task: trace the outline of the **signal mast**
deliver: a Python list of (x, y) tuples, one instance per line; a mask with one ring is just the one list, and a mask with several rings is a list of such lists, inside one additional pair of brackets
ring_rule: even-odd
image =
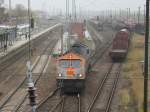
[(32, 79), (32, 72), (31, 57), (31, 39), (30, 41), (31, 35), (31, 28), (35, 27), (34, 26), (34, 19), (32, 18), (31, 20), (30, 5), (30, 0), (28, 0), (28, 15), (29, 27), (28, 31), (29, 29), (28, 34), (29, 32), (28, 38), (29, 36), (29, 40), (28, 44), (29, 42), (28, 46), (29, 44), (29, 49), (28, 54), (29, 52), (28, 56), (27, 67), (27, 72), (28, 86), (28, 91), (29, 97), (30, 105), (32, 108), (32, 112), (36, 112), (36, 97), (35, 93), (36, 87), (35, 89), (34, 83)]

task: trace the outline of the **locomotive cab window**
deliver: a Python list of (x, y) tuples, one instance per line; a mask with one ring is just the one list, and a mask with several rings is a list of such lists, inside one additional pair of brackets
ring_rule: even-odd
[(71, 60), (71, 67), (76, 68), (80, 68), (81, 64), (81, 60)]
[(65, 68), (69, 68), (70, 64), (70, 61), (68, 60), (60, 60), (59, 65), (60, 67)]
[(59, 62), (59, 66), (63, 68), (68, 68), (70, 67), (75, 68), (80, 68), (81, 64), (81, 60), (62, 60)]

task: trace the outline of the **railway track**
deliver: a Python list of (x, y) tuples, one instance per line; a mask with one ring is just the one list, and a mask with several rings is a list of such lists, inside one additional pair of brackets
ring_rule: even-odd
[[(95, 88), (96, 91), (95, 94), (91, 95), (93, 96), (93, 99), (89, 100), (90, 103), (88, 104), (89, 106), (86, 110), (86, 111), (91, 112), (99, 112), (97, 111), (104, 112), (108, 112), (111, 106), (111, 102), (113, 98), (113, 96), (115, 92), (117, 85), (117, 81), (113, 78), (114, 80), (112, 80), (113, 82), (110, 81), (109, 79), (112, 79), (111, 71), (112, 73), (116, 67), (114, 67), (118, 65), (114, 64), (110, 65), (112, 66), (108, 65), (109, 66), (110, 66), (109, 70), (107, 72), (105, 75), (105, 76), (100, 77), (100, 78), (95, 84), (99, 83), (98, 84), (98, 87)], [(113, 38), (108, 39), (108, 40), (103, 43), (102, 44), (99, 38), (95, 36), (94, 38), (93, 36), (93, 40), (94, 42), (96, 47), (94, 55), (91, 57), (92, 61), (91, 60), (92, 66), (96, 65), (97, 67), (99, 60), (100, 62), (100, 64), (104, 62), (101, 60), (105, 60), (107, 59), (106, 63), (107, 62), (109, 65), (111, 62), (111, 60), (109, 60), (108, 55), (109, 48), (111, 47)], [(113, 37), (112, 34), (114, 32), (110, 32), (110, 34), (106, 34), (102, 32), (102, 35), (110, 37)], [(111, 88), (106, 86), (108, 84), (106, 83), (110, 83), (115, 86), (113, 87)], [(107, 92), (110, 90), (113, 90), (111, 89), (114, 88), (113, 91), (112, 95), (107, 94), (112, 92)], [(113, 75), (114, 78), (115, 77), (116, 77), (117, 80), (118, 78), (117, 79), (117, 73), (116, 76), (114, 76)], [(116, 82), (116, 85), (112, 83), (114, 82)], [(111, 96), (110, 100), (107, 99)], [(119, 71), (119, 70), (120, 69), (116, 70)], [(108, 90), (107, 90), (108, 88), (110, 89)], [(108, 108), (109, 108), (108, 111), (107, 108)], [(107, 89), (105, 90), (106, 87)], [(105, 106), (104, 104), (105, 101)]]
[[(99, 109), (100, 112), (100, 110), (104, 112), (109, 112), (109, 111), (111, 107), (111, 103), (113, 99), (113, 97), (115, 93), (117, 86), (120, 74), (121, 66), (121, 64), (119, 63), (115, 64), (117, 63), (112, 63), (112, 64), (102, 80), (103, 81), (100, 81), (96, 92), (93, 98), (93, 99), (90, 104), (88, 110), (88, 112), (92, 112), (92, 111), (94, 112), (94, 107), (96, 107), (96, 103), (100, 105), (100, 104), (103, 105), (102, 108)], [(107, 92), (105, 94), (106, 96), (101, 96), (104, 95), (103, 91)], [(102, 98), (103, 100), (103, 97), (105, 97), (105, 101), (101, 101)], [(110, 92), (107, 91), (109, 88)], [(103, 103), (103, 104), (100, 103), (104, 102)]]
[(81, 112), (81, 98), (80, 94), (76, 94), (78, 95), (68, 96), (68, 95), (64, 97), (63, 101), (62, 102), (61, 107), (59, 112)]
[[(47, 51), (48, 53), (47, 49), (48, 50), (50, 46), (51, 50), (49, 51), (51, 55), (52, 50), (56, 43), (56, 40), (54, 43), (52, 40), (44, 51), (43, 54), (45, 54), (40, 56), (40, 57), (38, 61), (39, 64), (38, 64), (34, 67), (39, 66), (41, 67), (41, 61), (40, 63), (41, 59), (44, 60), (41, 58), (45, 58), (44, 62), (42, 61), (43, 62), (43, 66), (41, 70), (38, 72), (41, 72), (37, 74), (34, 76), (33, 74), (34, 85), (36, 86), (37, 83), (43, 74), (45, 70), (46, 66), (49, 61), (49, 55), (45, 55), (46, 54), (44, 53), (48, 54)], [(24, 103), (28, 96), (28, 94), (27, 92), (24, 96), (24, 98), (22, 100), (17, 106), (14, 110), (13, 112), (17, 112), (21, 107), (23, 103)], [(39, 67), (36, 68), (39, 69)], [(24, 86), (26, 87), (25, 84)], [(35, 67), (34, 69), (36, 69)]]
[[(17, 80), (16, 83), (20, 83), (19, 78), (21, 76), (17, 77), (16, 77), (19, 73), (19, 75), (22, 73), (27, 72), (25, 71), (26, 69), (26, 64), (28, 48), (27, 45), (23, 45), (23, 48), (21, 45), (21, 48), (16, 50), (12, 52), (12, 56), (11, 54), (7, 56), (6, 55), (6, 60), (5, 57), (1, 57), (5, 59), (2, 59), (3, 61), (0, 60), (0, 75), (1, 73), (0, 78), (0, 88), (1, 92), (0, 90), (1, 96), (0, 94), (0, 99), (3, 99), (5, 95), (6, 94), (10, 91), (9, 87), (9, 85), (12, 90), (13, 86), (12, 88), (13, 84), (15, 84), (13, 82), (14, 79)], [(52, 29), (48, 31), (44, 34), (44, 36), (40, 34), (35, 36), (35, 37), (38, 36), (40, 37), (36, 37), (38, 38), (33, 41), (31, 41), (32, 46), (33, 46), (39, 50), (35, 51), (34, 52), (39, 55), (43, 49), (40, 49), (44, 46), (40, 46), (44, 43), (42, 42), (46, 42), (47, 38), (46, 35), (51, 36), (53, 29)], [(31, 62), (33, 62), (35, 60), (36, 56), (34, 56), (36, 55), (32, 56)], [(8, 86), (8, 88), (3, 89), (4, 87), (2, 86)], [(11, 86), (8, 84), (12, 83)], [(55, 29), (57, 28), (58, 30), (58, 27), (55, 27)], [(27, 49), (24, 49), (25, 48)]]
[(9, 67), (13, 64), (16, 64), (18, 59), (18, 57), (20, 57), (24, 55), (25, 54), (25, 50), (22, 54), (21, 52), (21, 55), (19, 55), (13, 56), (15, 57), (10, 60), (9, 59), (9, 63), (8, 61), (1, 64), (2, 65), (4, 66), (0, 66), (0, 73), (7, 69)]
[[(24, 79), (22, 81), (11, 93), (5, 100), (0, 103), (0, 109), (1, 111), (6, 110), (8, 110), (12, 112), (16, 112), (20, 107), (21, 105), (25, 100), (28, 94), (27, 94), (25, 86), (27, 78), (25, 74), (25, 76)], [(51, 45), (52, 49), (55, 44), (55, 42), (51, 42), (51, 40), (49, 43), (43, 51), (40, 56), (34, 64), (32, 68), (32, 72), (35, 69), (38, 64), (40, 64), (40, 63), (43, 58), (43, 54), (46, 52), (47, 52), (48, 47), (50, 47)], [(36, 81), (33, 82), (36, 84), (38, 80), (39, 80), (41, 76), (48, 61), (49, 57), (50, 56), (46, 56), (45, 59), (42, 69), (40, 73), (34, 77), (32, 78)], [(14, 102), (15, 100), (13, 99), (15, 99), (19, 100), (15, 102), (18, 104), (14, 105)], [(21, 99), (16, 98), (19, 96), (21, 96)], [(51, 48), (51, 50), (50, 53), (52, 50)]]
[[(95, 52), (91, 57), (90, 64), (91, 62), (91, 66), (94, 66), (97, 62), (99, 59), (103, 57), (103, 53), (104, 55), (108, 50), (112, 44), (112, 41), (109, 41), (104, 44), (103, 45), (99, 37), (95, 36), (93, 36), (93, 40), (95, 44), (96, 47)], [(88, 28), (92, 31), (95, 30), (92, 28), (93, 27), (88, 24)], [(90, 33), (94, 34), (92, 32)]]
[[(50, 102), (54, 101), (58, 101), (59, 102), (62, 100), (59, 101), (60, 97), (59, 88), (58, 88), (53, 91), (42, 101), (41, 102), (37, 107), (36, 110), (38, 112), (46, 111), (50, 111), (52, 107), (51, 105), (52, 103)], [(55, 109), (56, 108), (59, 103), (55, 105)], [(53, 103), (54, 103), (55, 102), (53, 102)], [(53, 106), (53, 108), (54, 108), (54, 107)], [(31, 111), (31, 110), (30, 109), (30, 111)]]
[[(5, 69), (5, 72), (7, 68), (17, 63), (19, 58), (23, 57), (23, 56), (27, 54), (25, 53), (29, 50), (21, 50), (21, 53), (18, 53), (14, 55), (11, 59), (7, 59), (7, 60), (2, 62), (3, 59), (5, 58), (9, 58), (9, 56), (7, 55), (1, 58), (0, 63), (1, 67), (0, 65), (0, 73), (4, 71)], [(36, 41), (34, 44), (34, 46), (35, 46), (41, 43), (41, 41), (36, 42), (38, 41)], [(14, 51), (15, 52), (10, 52), (12, 53), (16, 52)], [(52, 25), (54, 25), (53, 23)]]
[(96, 50), (96, 52), (92, 57), (91, 65), (94, 66), (100, 58), (102, 58), (104, 54), (108, 51), (112, 43), (113, 42), (107, 42), (105, 46), (102, 47), (98, 47)]
[[(105, 111), (105, 112), (109, 112), (110, 110), (112, 101), (116, 90), (119, 79), (120, 73), (120, 68), (119, 71), (117, 71), (115, 80), (113, 84), (113, 86), (111, 90), (111, 92), (109, 96), (109, 97)], [(119, 69), (121, 66), (120, 64)]]
[[(73, 111), (77, 112), (81, 112), (81, 98), (80, 94), (71, 96), (69, 95), (60, 95), (60, 93), (57, 93), (59, 91), (60, 92), (58, 87), (56, 90), (49, 94), (50, 95), (38, 105), (36, 111), (39, 112), (73, 112)], [(72, 106), (68, 106), (69, 102)]]
[[(54, 112), (58, 109), (56, 108), (59, 108), (59, 106), (63, 107), (60, 105), (63, 105), (65, 100), (65, 96), (61, 96), (59, 101), (47, 112)], [(41, 110), (40, 112), (42, 112)]]
[[(19, 59), (15, 61), (18, 63), (15, 63), (10, 67), (6, 70), (1, 73), (0, 74), (1, 74), (0, 77), (0, 91), (2, 94), (0, 96), (0, 104), (1, 106), (1, 102), (5, 99), (7, 99), (8, 95), (10, 95), (12, 92), (13, 94), (14, 88), (18, 87), (21, 82), (25, 77), (26, 75), (25, 76), (26, 72), (26, 68), (27, 52), (25, 55), (21, 57), (21, 58), (20, 60), (18, 56), (17, 58)], [(35, 54), (31, 57), (31, 62), (34, 62), (35, 65), (38, 60), (40, 56), (36, 56), (39, 55), (41, 55), (44, 49), (43, 50), (43, 45), (46, 45), (45, 41), (46, 42), (47, 42), (48, 45), (47, 39), (49, 39), (45, 37), (45, 38), (42, 39), (42, 43), (41, 41), (37, 43), (34, 44), (34, 45), (39, 43), (41, 44), (34, 46), (38, 49), (38, 53), (37, 51), (33, 53)]]

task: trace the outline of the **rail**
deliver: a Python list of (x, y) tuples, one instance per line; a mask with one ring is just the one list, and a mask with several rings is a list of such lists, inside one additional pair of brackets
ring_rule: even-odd
[[(26, 76), (22, 81), (12, 93), (1, 103), (3, 104), (0, 104), (0, 110), (4, 110), (2, 109), (6, 107), (5, 106), (11, 99), (19, 90), (25, 83), (27, 78)], [(33, 71), (39, 62), (41, 60), (42, 56), (51, 44), (51, 40), (48, 45), (47, 47), (46, 45), (46, 47), (43, 51), (40, 56), (40, 59), (39, 57), (37, 62), (36, 60), (36, 62), (32, 68), (32, 72)], [(17, 105), (13, 112), (15, 112), (19, 109), (21, 105), (25, 100), (27, 96), (27, 94), (26, 94), (22, 101), (23, 102), (19, 102), (21, 103)], [(43, 69), (36, 80), (35, 79), (35, 83), (34, 81), (35, 85), (41, 76), (43, 72), (47, 62), (47, 60), (43, 68)], [(55, 42), (53, 42), (53, 47), (55, 44)], [(52, 48), (51, 51), (52, 53)], [(48, 61), (48, 58), (47, 59)]]
[[(100, 81), (99, 85), (98, 83), (98, 88), (92, 100), (92, 101), (89, 106), (88, 111), (89, 112), (91, 112), (98, 98), (98, 96), (99, 98), (102, 93), (102, 91), (106, 82), (107, 81), (110, 74), (111, 74), (111, 70), (112, 71), (115, 64), (113, 63), (112, 63), (109, 69), (108, 70), (108, 71), (105, 75), (102, 81)], [(105, 107), (105, 112), (109, 112), (110, 106), (111, 108), (111, 103), (113, 99), (113, 95), (114, 96), (117, 85), (119, 79), (120, 73), (121, 65), (120, 63), (115, 77), (115, 81), (114, 81), (111, 93), (110, 93), (106, 108)]]
[[(28, 48), (27, 50), (28, 46), (28, 41), (27, 41), (22, 45), (17, 47), (4, 56), (2, 57), (0, 57), (0, 65), (3, 65), (1, 66), (0, 67), (0, 72), (4, 71), (7, 67), (11, 66), (12, 64), (18, 62), (15, 60), (18, 60), (18, 56), (19, 57), (23, 56), (27, 51), (28, 53)], [(61, 26), (61, 24), (57, 24), (53, 26), (38, 34), (34, 36), (31, 40), (32, 43), (35, 44), (41, 40), (39, 39), (41, 39), (50, 32), (54, 29), (60, 26)]]

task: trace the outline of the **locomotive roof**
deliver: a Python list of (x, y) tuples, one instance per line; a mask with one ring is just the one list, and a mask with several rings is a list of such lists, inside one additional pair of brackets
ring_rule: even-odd
[(77, 42), (71, 46), (80, 46), (88, 48), (88, 46), (87, 45), (83, 43), (78, 41), (79, 42)]
[(128, 31), (128, 30), (124, 28), (124, 29), (119, 30), (121, 31)]
[(125, 28), (123, 29), (122, 29), (118, 32), (124, 32), (129, 33), (131, 32), (127, 29)]

